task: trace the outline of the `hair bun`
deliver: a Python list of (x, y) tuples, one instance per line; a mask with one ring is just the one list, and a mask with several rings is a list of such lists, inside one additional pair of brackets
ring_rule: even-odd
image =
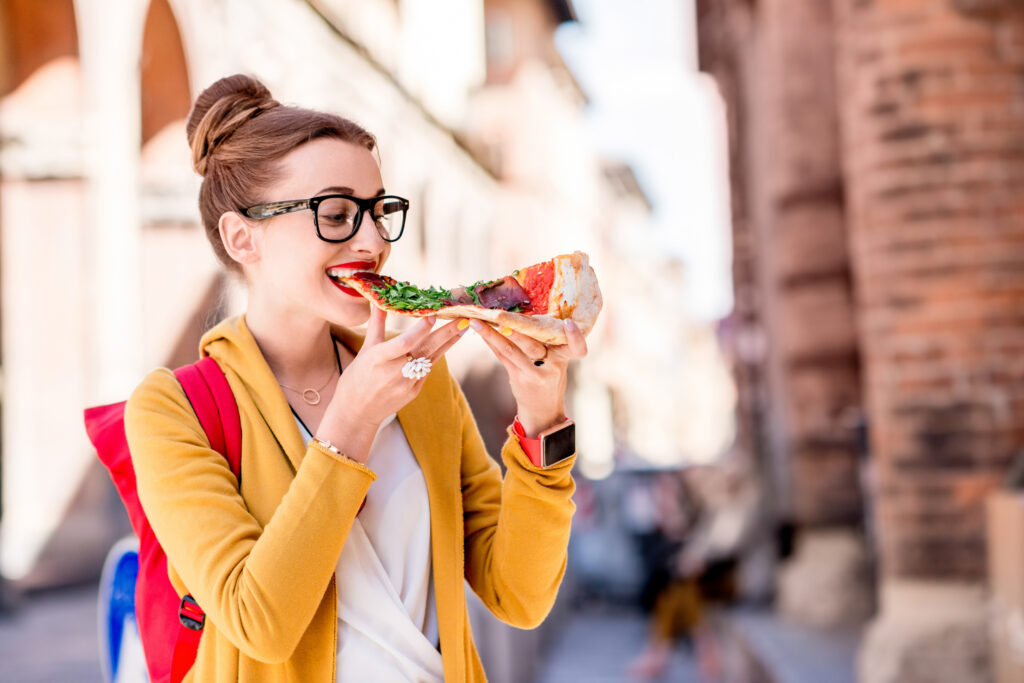
[(186, 123), (186, 134), (190, 145), (193, 167), (199, 175), (206, 176), (210, 158), (218, 147), (240, 127), (263, 111), (279, 106), (267, 88), (258, 79), (242, 74), (237, 74), (219, 80), (208, 87), (198, 96)]

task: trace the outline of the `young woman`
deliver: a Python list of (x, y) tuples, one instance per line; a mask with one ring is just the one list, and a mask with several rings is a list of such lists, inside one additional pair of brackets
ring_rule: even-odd
[[(508, 468), (505, 480), (484, 446), (461, 389), (445, 367), (444, 354), (468, 330), (466, 319), (436, 327), (433, 318), (420, 321), (401, 334), (386, 333), (386, 315), (330, 277), (350, 270), (382, 271), (394, 243), (402, 236), (408, 202), (387, 190), (375, 157), (375, 137), (339, 116), (278, 104), (259, 81), (239, 74), (212, 84), (196, 100), (186, 128), (196, 171), (204, 177), (198, 202), (207, 236), (224, 267), (244, 278), (249, 294), (246, 313), (220, 323), (201, 338), (200, 353), (217, 359), (237, 399), (242, 425), (241, 483), (236, 481), (222, 456), (212, 450), (174, 374), (165, 368), (151, 371), (129, 398), (124, 417), (141, 501), (168, 557), (170, 578), (181, 594), (191, 593), (207, 615), (191, 681), (481, 681), (486, 679), (470, 633), (463, 588), (465, 580), (498, 618), (519, 627), (536, 627), (552, 607), (565, 567), (574, 486), (570, 471), (575, 455), (543, 468), (528, 456), (539, 432), (563, 424), (567, 364), (587, 354), (583, 334), (568, 323), (566, 346), (547, 346), (526, 337), (469, 321), (507, 370), (519, 413), (500, 454)], [(365, 336), (351, 328), (367, 322)]]

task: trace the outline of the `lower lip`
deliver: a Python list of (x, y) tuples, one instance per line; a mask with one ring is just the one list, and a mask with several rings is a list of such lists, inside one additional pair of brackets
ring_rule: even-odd
[(329, 277), (328, 276), (329, 281), (336, 287), (343, 292), (351, 296), (359, 298), (363, 298), (361, 294), (355, 290), (344, 286), (338, 283)]

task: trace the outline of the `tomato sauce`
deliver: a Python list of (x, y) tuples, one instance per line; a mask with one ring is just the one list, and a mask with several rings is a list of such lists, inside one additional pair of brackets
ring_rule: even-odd
[(548, 303), (550, 291), (553, 285), (554, 273), (552, 260), (527, 268), (522, 281), (522, 285), (530, 298), (531, 303), (524, 312), (531, 314), (548, 314)]

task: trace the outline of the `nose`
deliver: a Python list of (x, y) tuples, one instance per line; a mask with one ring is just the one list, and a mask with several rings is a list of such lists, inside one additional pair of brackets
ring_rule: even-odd
[(361, 211), (359, 225), (356, 233), (349, 241), (353, 250), (361, 253), (377, 255), (389, 246), (389, 243), (380, 236), (377, 227), (370, 210), (366, 209)]

